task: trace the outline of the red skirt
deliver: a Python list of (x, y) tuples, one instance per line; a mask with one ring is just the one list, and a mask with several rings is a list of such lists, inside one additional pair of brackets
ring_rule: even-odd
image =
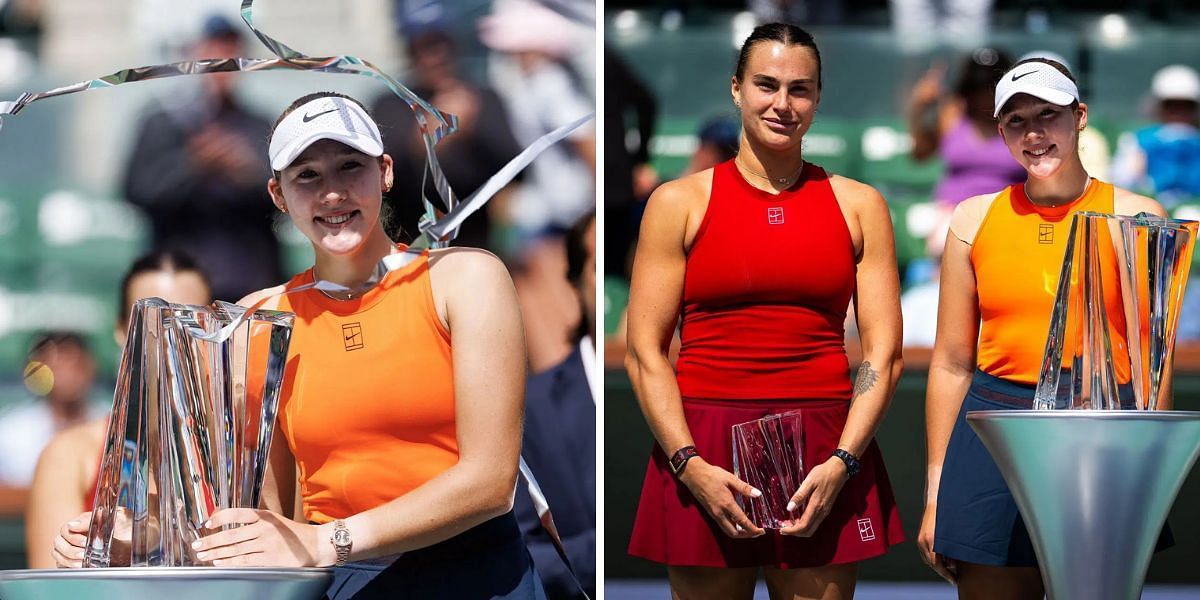
[[(686, 487), (673, 478), (662, 450), (655, 445), (646, 474), (629, 547), (629, 554), (674, 566), (803, 568), (855, 562), (885, 554), (888, 547), (903, 541), (904, 536), (892, 491), (878, 446), (873, 439), (861, 458), (862, 470), (846, 482), (828, 515), (811, 538), (780, 535), (774, 529), (755, 539), (736, 539), (726, 536), (697, 502)], [(802, 458), (807, 468), (825, 462), (836, 448), (845, 425), (849, 407), (847, 401), (727, 400), (683, 399), (684, 414), (698, 452), (708, 462), (733, 472), (731, 426), (785, 411), (801, 409), (804, 435)]]

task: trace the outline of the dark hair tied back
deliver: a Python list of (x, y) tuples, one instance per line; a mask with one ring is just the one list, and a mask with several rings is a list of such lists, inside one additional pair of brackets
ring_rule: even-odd
[(810, 49), (817, 63), (817, 88), (821, 88), (822, 81), (821, 74), (821, 59), (819, 50), (813, 37), (810, 33), (799, 27), (791, 24), (777, 22), (760, 25), (755, 28), (743, 43), (739, 53), (736, 66), (735, 75), (738, 81), (742, 81), (750, 52), (755, 45), (761, 42), (776, 42), (788, 45), (799, 45)]

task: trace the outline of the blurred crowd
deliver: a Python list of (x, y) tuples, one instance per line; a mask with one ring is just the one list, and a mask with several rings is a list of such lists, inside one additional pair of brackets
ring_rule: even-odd
[[(994, 33), (991, 1), (936, 2), (892, 0), (889, 4), (897, 54), (932, 56), (923, 72), (898, 83), (896, 114), (903, 118), (898, 137), (862, 135), (862, 157), (885, 156), (900, 148), (899, 169), (917, 170), (932, 165), (940, 174), (928, 187), (910, 186), (892, 197), (890, 186), (858, 174), (889, 196), (900, 249), (902, 238), (913, 238), (917, 256), (900, 260), (905, 352), (917, 358), (908, 364), (919, 365), (933, 344), (937, 314), (939, 262), (954, 205), (974, 195), (994, 191), (1024, 179), (1024, 171), (1010, 155), (997, 130), (992, 95), (998, 77), (1019, 60), (1038, 56), (1056, 60), (1088, 78), (1086, 51), (1070, 58), (1046, 49), (1016, 54), (1000, 46), (962, 47)], [(736, 153), (740, 133), (732, 112), (689, 116), (698, 125), (687, 135), (693, 149), (684, 161), (665, 161), (663, 155), (681, 145), (672, 137), (669, 147), (658, 115), (663, 104), (646, 83), (658, 76), (629, 67), (620, 51), (610, 48), (605, 55), (606, 80), (620, 82), (620, 88), (605, 87), (605, 302), (606, 368), (620, 369), (624, 356), (625, 307), (631, 258), (643, 205), (660, 180), (682, 176), (731, 158)], [(1176, 216), (1196, 219), (1200, 212), (1200, 56), (1185, 50), (1172, 57), (1177, 62), (1156, 68), (1149, 87), (1140, 91), (1142, 114), (1126, 116), (1119, 129), (1101, 119), (1081, 133), (1080, 153), (1089, 175), (1156, 198)], [(855, 11), (836, 1), (751, 0), (746, 6), (757, 22), (788, 19), (807, 25), (855, 25)], [(1180, 315), (1179, 340), (1200, 342), (1200, 282), (1193, 282)], [(1046, 7), (1027, 6), (1014, 29), (1031, 40), (1046, 32)], [(846, 322), (848, 350), (853, 354), (856, 342), (853, 314)], [(661, 22), (649, 26), (673, 29), (682, 25), (667, 18), (673, 9), (665, 9)], [(812, 161), (822, 165), (823, 154), (806, 140), (806, 149), (815, 149)], [(654, 165), (669, 165), (673, 170), (658, 172)], [(823, 116), (819, 111), (813, 128), (820, 126)], [(681, 118), (675, 102), (675, 126)]]

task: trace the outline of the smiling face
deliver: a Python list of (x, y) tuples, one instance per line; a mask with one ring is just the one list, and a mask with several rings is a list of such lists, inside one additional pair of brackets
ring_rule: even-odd
[(392, 159), (386, 154), (376, 159), (334, 140), (319, 140), (311, 145), (287, 167), (268, 183), (268, 189), (276, 206), (288, 213), (296, 227), (313, 243), (317, 251), (337, 255), (354, 254), (373, 235), (385, 236), (380, 219), (383, 188), (389, 187), (392, 176)]
[(785, 150), (797, 147), (811, 124), (820, 96), (818, 85), (819, 65), (811, 49), (804, 46), (771, 41), (757, 42), (750, 50), (742, 78), (733, 77), (731, 90), (735, 103), (740, 105), (743, 131), (749, 140), (772, 149)]
[(1071, 161), (1078, 161), (1078, 131), (1087, 124), (1087, 106), (1081, 102), (1074, 111), (1070, 106), (1061, 106), (1027, 94), (1019, 94), (1010, 99), (1000, 114), (998, 128), (1011, 154), (1026, 170), (1031, 177), (1046, 178), (1058, 173), (1063, 166)]

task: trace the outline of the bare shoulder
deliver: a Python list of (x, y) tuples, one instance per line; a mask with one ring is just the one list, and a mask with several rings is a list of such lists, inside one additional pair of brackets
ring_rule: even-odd
[(706, 204), (712, 188), (713, 170), (711, 168), (664, 183), (655, 190), (648, 201), (647, 211), (664, 212), (687, 212), (698, 207), (702, 207)]
[(511, 280), (507, 267), (497, 256), (487, 250), (470, 247), (452, 247), (432, 250), (429, 255), (430, 275), (436, 284), (459, 286), (469, 286)]
[(970, 197), (962, 201), (955, 206), (953, 210), (953, 215), (962, 215), (980, 219), (985, 215), (1000, 192), (998, 191)]
[(1154, 199), (1114, 186), (1114, 212), (1119, 215), (1134, 215), (1145, 212), (1160, 216), (1167, 216), (1165, 209)]
[(107, 424), (107, 419), (98, 419), (70, 427), (56, 434), (47, 445), (42, 454), (42, 459), (60, 464), (65, 461), (69, 462), (82, 461), (93, 461), (97, 460), (102, 449), (104, 432)]
[[(248, 307), (266, 298), (279, 295), (285, 290), (286, 286), (282, 284), (280, 285), (250, 293), (237, 302), (238, 305)], [(272, 309), (277, 305), (277, 301), (263, 306), (262, 308)]]
[(853, 211), (855, 214), (864, 215), (888, 210), (886, 201), (880, 192), (872, 186), (854, 179), (830, 173), (829, 179), (832, 190), (839, 203)]

